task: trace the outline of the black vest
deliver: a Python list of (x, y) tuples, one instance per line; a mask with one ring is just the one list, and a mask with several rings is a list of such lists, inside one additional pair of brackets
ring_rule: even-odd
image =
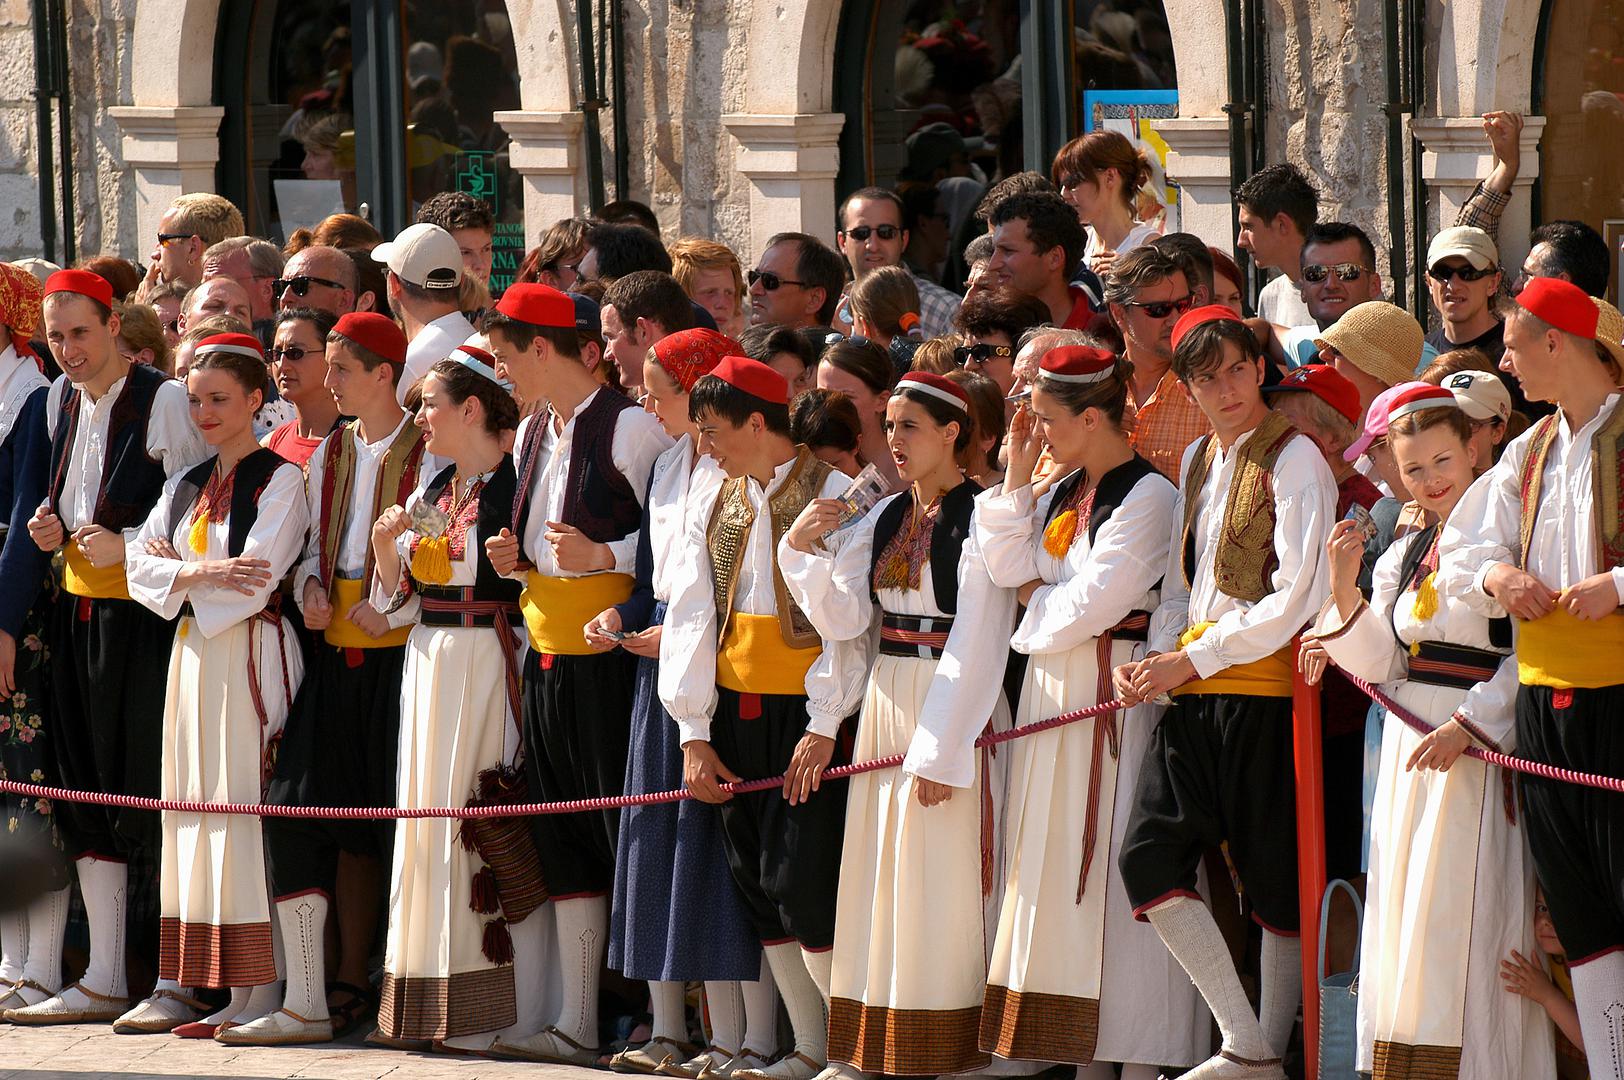
[[(966, 478), (962, 483), (943, 495), (930, 540), (930, 562), (936, 606), (947, 615), (956, 614), (959, 568), (963, 545), (969, 534), (975, 498), (983, 489), (974, 481)], [(901, 528), (912, 506), (912, 494), (905, 492), (889, 503), (878, 515), (871, 550), (869, 579), (872, 595), (875, 573), (881, 553)]]
[[(624, 395), (606, 386), (597, 392), (591, 403), (574, 417), (569, 466), (561, 515), (562, 522), (577, 528), (593, 542), (604, 543), (619, 540), (637, 531), (642, 521), (642, 509), (632, 485), (613, 463), (613, 439), (620, 413), (637, 405)], [(521, 485), (512, 504), (511, 520), (514, 533), (522, 539), (526, 534), (531, 507), (532, 486), (544, 425), (553, 422), (546, 413), (533, 417), (516, 473)]]
[[(241, 557), (248, 536), (257, 520), (258, 500), (277, 469), (289, 463), (273, 451), (262, 447), (241, 459), (237, 465), (232, 488), (228, 527), (228, 557)], [(215, 467), (218, 458), (217, 454), (187, 471), (177, 486), (166, 535), (172, 538), (183, 522), (190, 520), (194, 508)]]
[[(141, 525), (156, 504), (167, 480), (162, 465), (147, 454), (148, 423), (158, 388), (167, 380), (161, 372), (147, 365), (136, 364), (131, 367), (124, 385), (111, 408), (100, 490), (94, 499), (92, 521), (110, 530), (120, 530)], [(63, 393), (51, 443), (51, 506), (59, 510), (70, 457), (75, 451), (78, 415), (87, 406), (82, 389), (69, 385)]]
[[(1095, 491), (1088, 527), (1089, 541), (1093, 543), (1099, 530), (1144, 477), (1158, 470), (1145, 459), (1136, 454), (1129, 461), (1111, 470), (1101, 477)], [(1085, 477), (1083, 470), (1076, 470), (1057, 485), (1045, 521), (1045, 526), (1070, 499)]]
[[(1398, 596), (1407, 590), (1419, 575), (1423, 560), (1440, 527), (1436, 522), (1415, 534), (1401, 561), (1398, 586)], [(1511, 648), (1513, 644), (1511, 621), (1509, 616), (1489, 619), (1488, 635), (1491, 645), (1497, 648)], [(1400, 640), (1397, 633), (1396, 616), (1396, 601), (1389, 618), (1396, 638)]]
[[(510, 525), (516, 487), (516, 476), (511, 455), (505, 455), (480, 492), (475, 528), (477, 532), (473, 545), (477, 550), (476, 575), (472, 599), (516, 604), (523, 589), (522, 583), (500, 576), (493, 568), (484, 550), (484, 539), (496, 536)], [(450, 484), (457, 470), (453, 463), (436, 475), (423, 494), (424, 501), (435, 505)]]

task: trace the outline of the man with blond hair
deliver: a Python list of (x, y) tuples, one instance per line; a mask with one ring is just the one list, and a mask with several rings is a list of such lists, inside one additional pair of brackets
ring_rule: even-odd
[(233, 204), (220, 196), (208, 193), (189, 193), (176, 198), (162, 214), (150, 258), (151, 262), (143, 286), (143, 291), (162, 281), (181, 281), (189, 287), (199, 284), (204, 276), (204, 255), (210, 247), (229, 237), (240, 236), (245, 232), (243, 216)]

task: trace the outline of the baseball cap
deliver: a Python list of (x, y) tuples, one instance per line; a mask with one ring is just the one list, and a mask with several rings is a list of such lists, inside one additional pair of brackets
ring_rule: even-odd
[(1264, 388), (1264, 393), (1295, 392), (1308, 392), (1320, 398), (1356, 426), (1360, 419), (1360, 407), (1358, 391), (1354, 384), (1329, 365), (1316, 363), (1294, 369), (1284, 376), (1279, 383)]
[(1463, 257), (1474, 269), (1483, 270), (1498, 265), (1499, 257), (1494, 240), (1482, 229), (1470, 226), (1456, 226), (1441, 231), (1432, 240), (1428, 249), (1426, 265), (1431, 268), (1447, 257)]
[(1507, 388), (1498, 376), (1488, 371), (1469, 369), (1450, 374), (1443, 379), (1440, 385), (1454, 394), (1463, 411), (1473, 420), (1507, 420), (1511, 412), (1511, 398)]
[(577, 293), (567, 294), (573, 303), (576, 331), (598, 337), (602, 337), (601, 306), (590, 297)]
[(1424, 332), (1416, 319), (1406, 311), (1390, 303), (1372, 300), (1353, 306), (1314, 340), (1315, 347), (1322, 348), (1329, 345), (1366, 374), (1389, 386), (1413, 380), (1424, 347)]
[(418, 223), (406, 228), (391, 241), (380, 244), (372, 250), (372, 258), (379, 263), (383, 263), (403, 281), (422, 288), (441, 290), (455, 290), (460, 284), (463, 268), (460, 249), (456, 241), (447, 230), (431, 223)]
[(1389, 421), (1389, 413), (1394, 399), (1407, 391), (1420, 387), (1430, 387), (1431, 384), (1411, 380), (1393, 386), (1377, 395), (1373, 400), (1365, 416), (1363, 434), (1344, 452), (1344, 461), (1353, 462), (1366, 452), (1374, 440), (1387, 436)]

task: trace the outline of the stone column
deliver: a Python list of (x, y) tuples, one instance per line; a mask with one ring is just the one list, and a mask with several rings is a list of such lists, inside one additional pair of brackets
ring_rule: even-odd
[[(1429, 215), (1429, 236), (1453, 223), (1461, 206), (1467, 201), (1477, 183), (1488, 175), (1492, 167), (1492, 154), (1482, 129), (1481, 116), (1417, 118), (1410, 125), (1423, 150), (1419, 167), (1433, 197), (1428, 200), (1436, 207), (1436, 216)], [(1500, 221), (1498, 243), (1502, 265), (1515, 273), (1528, 251), (1528, 236), (1531, 229), (1531, 188), (1539, 173), (1539, 143), (1546, 122), (1543, 116), (1526, 116), (1521, 135), (1521, 163), (1518, 177), (1513, 186), (1512, 199)]]
[(1166, 174), (1180, 185), (1181, 230), (1198, 235), (1210, 245), (1226, 251), (1233, 247), (1232, 206), (1233, 183), (1230, 170), (1229, 121), (1223, 116), (1181, 117), (1156, 121), (1156, 131), (1168, 145)]
[(583, 117), (576, 112), (505, 111), (496, 113), (494, 118), (510, 135), (509, 159), (511, 167), (524, 176), (524, 213), (527, 246), (532, 247), (539, 243), (543, 233), (558, 220), (576, 215), (587, 203), (581, 161)]
[(846, 118), (841, 114), (807, 113), (783, 115), (725, 114), (720, 120), (737, 141), (736, 168), (750, 183), (750, 249), (739, 253), (746, 265), (753, 265), (771, 235), (786, 231), (801, 231), (830, 241), (836, 225), (835, 182), (839, 164), (838, 136)]
[(114, 106), (106, 111), (120, 127), (122, 159), (134, 172), (137, 228), (141, 251), (152, 244), (163, 213), (173, 199), (188, 192), (212, 192), (215, 187), (215, 169), (219, 156), (218, 129), (225, 110), (217, 106)]

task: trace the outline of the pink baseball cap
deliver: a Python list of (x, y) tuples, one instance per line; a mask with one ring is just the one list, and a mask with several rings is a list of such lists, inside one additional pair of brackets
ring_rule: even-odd
[(1386, 436), (1389, 424), (1389, 413), (1394, 399), (1408, 390), (1432, 385), (1417, 381), (1408, 381), (1392, 386), (1375, 397), (1365, 415), (1363, 433), (1344, 453), (1344, 460), (1354, 462), (1367, 451), (1369, 447), (1376, 439)]

